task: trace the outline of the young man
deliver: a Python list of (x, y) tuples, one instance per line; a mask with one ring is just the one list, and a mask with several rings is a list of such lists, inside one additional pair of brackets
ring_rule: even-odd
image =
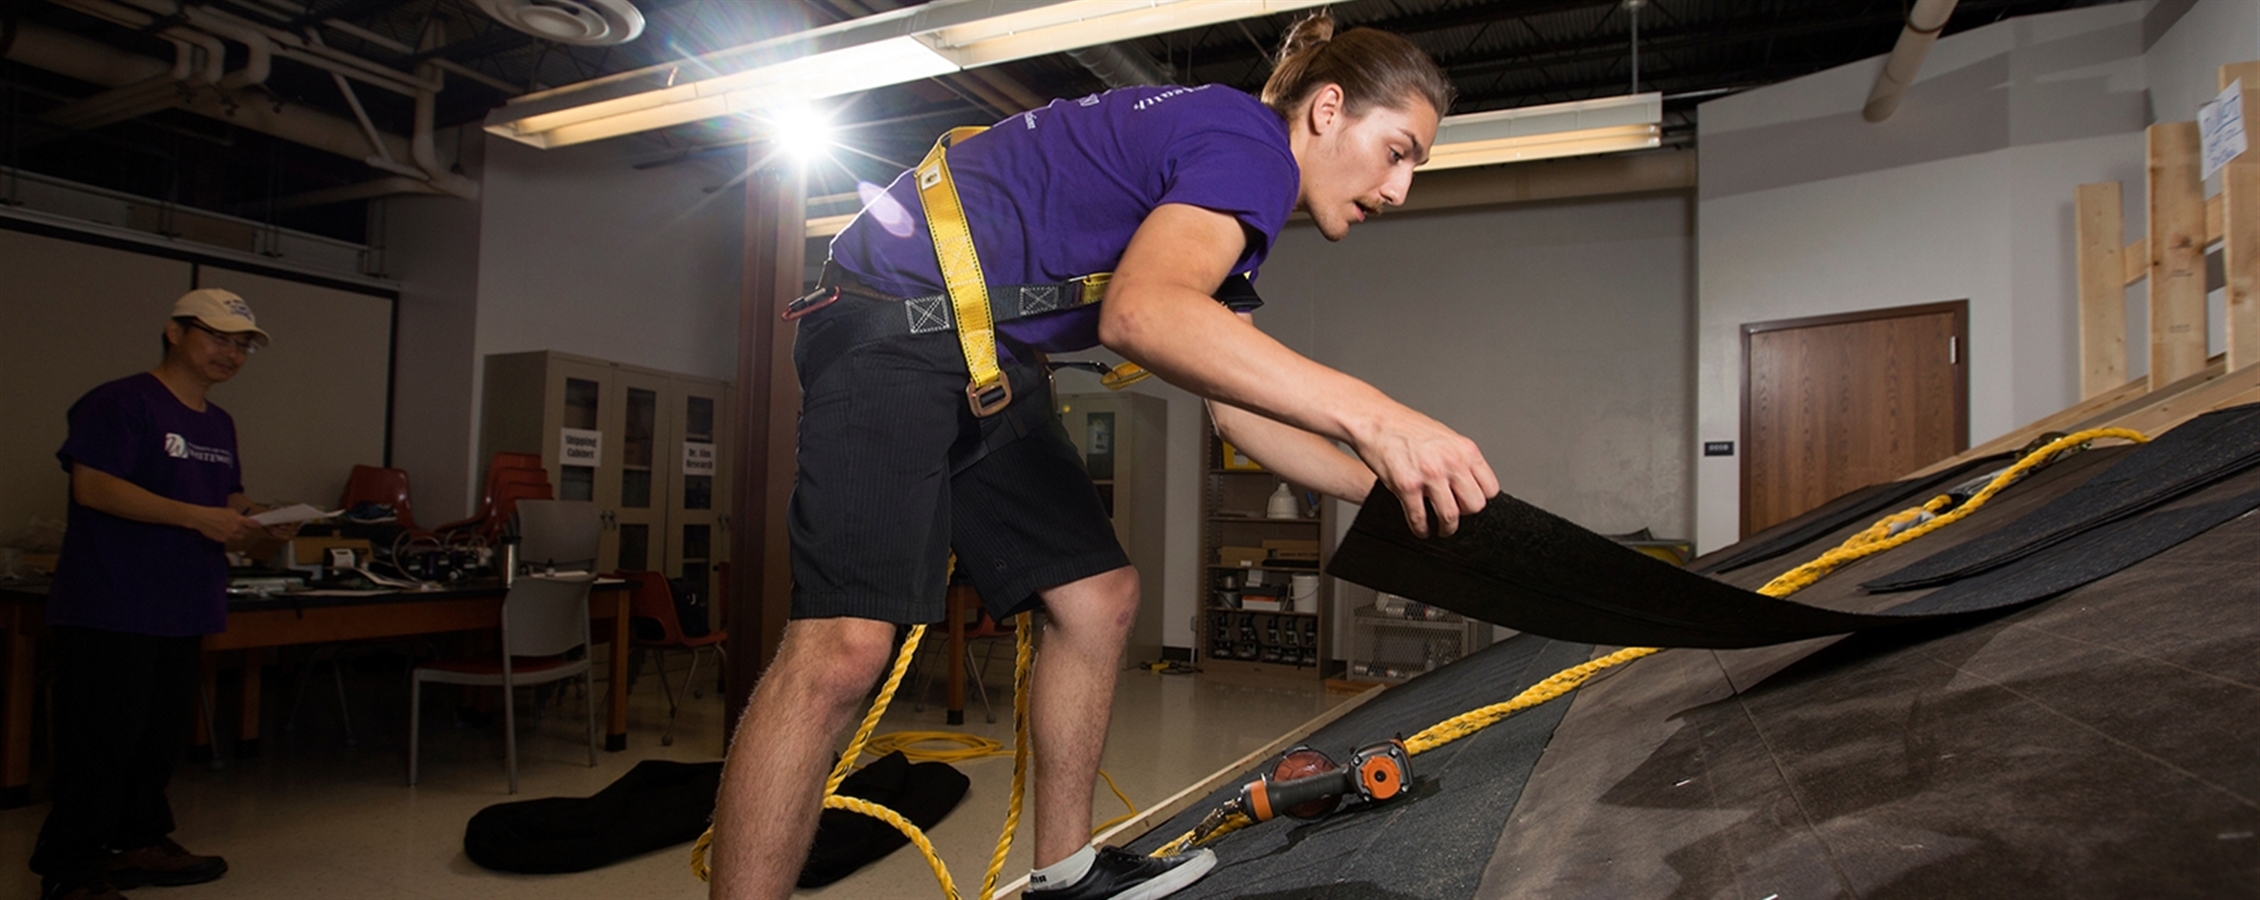
[[(1091, 798), (1122, 649), (1138, 604), (1138, 581), (1052, 408), (1041, 354), (1103, 345), (1209, 400), (1223, 434), (1293, 483), (1361, 501), (1378, 476), (1404, 498), (1411, 526), (1426, 534), (1431, 509), (1446, 532), (1499, 489), (1474, 443), (1355, 379), (1299, 356), (1254, 328), (1247, 312), (1260, 304), (1240, 281), (1260, 266), (1293, 209), (1304, 208), (1328, 240), (1406, 196), (1413, 167), (1425, 159), (1452, 90), (1434, 64), (1404, 39), (1364, 29), (1337, 36), (1323, 13), (1293, 29), (1261, 100), (1222, 86), (1133, 88), (1047, 105), (965, 138), (898, 180), (835, 240), (824, 286), (839, 298), (802, 318), (795, 351), (803, 390), (798, 479), (792, 502), (794, 617), (732, 743), (716, 815), (712, 896), (773, 899), (789, 894), (813, 836), (822, 781), (840, 737), (887, 661), (896, 625), (940, 620), (949, 551), (998, 617), (1041, 605), (1048, 615), (1031, 687), (1035, 837), (1030, 900), (1148, 900), (1198, 880), (1215, 862), (1207, 850), (1163, 861), (1088, 846)], [(956, 302), (966, 258), (976, 258), (997, 337), (988, 342)], [(1112, 271), (1101, 301), (1076, 277)], [(979, 377), (983, 357), (993, 358), (1008, 390)]]
[(225, 290), (201, 289), (180, 296), (164, 329), (165, 359), (156, 369), (98, 386), (69, 409), (69, 436), (57, 455), (71, 482), (67, 529), (45, 616), (53, 644), (55, 769), (52, 805), (29, 864), (42, 877), (42, 897), (54, 900), (115, 900), (119, 888), (200, 883), (218, 878), (228, 870), (224, 859), (190, 853), (168, 837), (175, 826), (164, 790), (186, 744), (194, 710), (202, 636), (226, 630), (227, 544), (266, 533), (285, 538), (294, 528), (264, 529), (246, 515), (258, 509), (244, 495), (233, 420), (206, 396), (212, 387), (234, 377), (268, 338), (241, 297)]

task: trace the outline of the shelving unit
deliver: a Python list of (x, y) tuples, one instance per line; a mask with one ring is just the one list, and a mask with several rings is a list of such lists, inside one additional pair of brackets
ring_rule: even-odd
[[(1290, 484), (1303, 516), (1273, 519), (1265, 517), (1267, 502), (1281, 482), (1277, 474), (1258, 468), (1226, 468), (1223, 444), (1204, 415), (1203, 444), (1202, 540), (1199, 594), (1203, 601), (1196, 625), (1200, 667), (1209, 672), (1311, 678), (1323, 677), (1333, 654), (1330, 625), (1332, 596), (1331, 579), (1323, 575), (1323, 565), (1332, 548), (1332, 532), (1321, 503), (1315, 511), (1308, 491)], [(1302, 542), (1317, 549), (1316, 558), (1249, 560), (1247, 565), (1226, 565), (1218, 554), (1225, 547), (1265, 548), (1265, 542)], [(1251, 608), (1239, 597), (1250, 588), (1250, 578), (1261, 580), (1258, 588), (1287, 585), (1290, 600), (1277, 610)], [(1294, 575), (1306, 575), (1316, 583), (1300, 596), (1292, 590)]]
[(1454, 614), (1430, 609), (1435, 618), (1388, 614), (1371, 606), (1359, 606), (1351, 611), (1346, 677), (1354, 680), (1390, 683), (1401, 682), (1470, 654), (1490, 643), (1491, 626)]

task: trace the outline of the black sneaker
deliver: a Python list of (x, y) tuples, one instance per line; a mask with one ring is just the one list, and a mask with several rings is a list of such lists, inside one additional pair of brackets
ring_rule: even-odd
[(1096, 859), (1082, 879), (1070, 885), (1043, 885), (1032, 875), (1028, 889), (1021, 895), (1028, 900), (1155, 900), (1169, 895), (1199, 880), (1216, 865), (1213, 852), (1205, 849), (1189, 854), (1159, 859), (1132, 853), (1113, 847), (1098, 849)]

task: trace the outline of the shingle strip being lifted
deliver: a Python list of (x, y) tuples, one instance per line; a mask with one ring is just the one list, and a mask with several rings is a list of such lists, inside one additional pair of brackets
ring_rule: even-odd
[[(1330, 563), (1329, 571), (1338, 577), (1486, 621), (1553, 638), (1599, 644), (1726, 649), (1752, 647), (1881, 628), (1931, 622), (2001, 610), (2041, 598), (2028, 590), (1962, 595), (1951, 609), (1938, 609), (1926, 600), (1873, 613), (1832, 610), (1748, 591), (1654, 560), (1519, 500), (1502, 494), (1479, 514), (1463, 518), (1458, 535), (1426, 540), (1414, 537), (1398, 513), (1402, 506), (1384, 488), (1375, 488)], [(2060, 463), (2029, 475), (2026, 482), (2090, 475), (2093, 467)], [(2192, 519), (2171, 530), (2185, 537), (2203, 530)], [(2110, 573), (2096, 570), (2083, 576), (2089, 580)], [(2215, 523), (2236, 514), (2221, 509)]]

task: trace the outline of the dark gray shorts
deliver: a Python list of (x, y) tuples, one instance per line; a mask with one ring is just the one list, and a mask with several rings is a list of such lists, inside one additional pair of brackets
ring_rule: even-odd
[(909, 624), (943, 621), (949, 551), (998, 618), (1035, 607), (1038, 592), (1129, 565), (1099, 497), (1053, 408), (1048, 372), (1030, 361), (1003, 361), (1015, 394), (1011, 407), (987, 418), (973, 417), (964, 395), (968, 375), (954, 332), (872, 337), (858, 332), (855, 313), (860, 304), (887, 302), (848, 297), (799, 321), (794, 358), (803, 390), (797, 454), (798, 475), (788, 515), (794, 583), (791, 617), (855, 617)]

